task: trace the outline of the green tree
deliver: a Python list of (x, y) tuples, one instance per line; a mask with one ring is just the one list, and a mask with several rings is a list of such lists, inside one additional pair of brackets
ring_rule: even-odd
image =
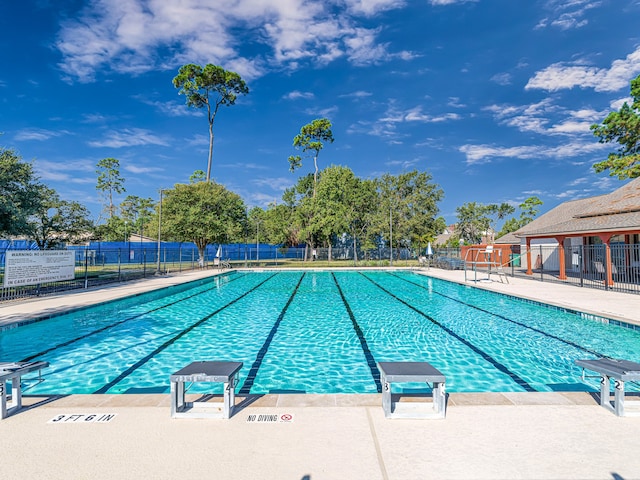
[(357, 260), (358, 252), (358, 242), (366, 237), (373, 218), (373, 214), (377, 211), (377, 194), (375, 182), (356, 177), (352, 170), (344, 166), (330, 166), (320, 172), (314, 206), (315, 210), (312, 220), (314, 230), (329, 249), (329, 260), (331, 260), (331, 246), (337, 238), (348, 235), (352, 243), (355, 261)]
[(507, 234), (518, 230), (532, 221), (537, 215), (539, 211), (539, 206), (544, 203), (536, 196), (532, 196), (527, 198), (523, 203), (519, 205), (520, 213), (519, 218), (511, 218), (504, 222), (501, 230), (497, 236), (499, 238)]
[(59, 195), (52, 189), (42, 185), (40, 197), (42, 200), (39, 204), (36, 212), (29, 218), (29, 235), (41, 249), (49, 249), (56, 248), (67, 242), (74, 242), (91, 237), (93, 229), (93, 223), (89, 218), (90, 214), (86, 207), (77, 202), (61, 200)]
[[(253, 239), (256, 243), (263, 243), (269, 236), (265, 227), (266, 213), (262, 208), (255, 206), (248, 213), (247, 221), (248, 239)], [(248, 242), (252, 244), (252, 241)]]
[(489, 217), (489, 227), (488, 231), (490, 235), (491, 239), (491, 243), (493, 243), (495, 239), (495, 232), (496, 226), (499, 221), (504, 219), (507, 215), (511, 215), (515, 212), (515, 208), (511, 205), (507, 203), (502, 203), (500, 204), (494, 204), (486, 205), (485, 208), (486, 215)]
[[(264, 213), (264, 230), (267, 241), (273, 244), (281, 244), (287, 246), (297, 246), (300, 242), (298, 235), (299, 231), (295, 222), (296, 208), (292, 203), (286, 201), (279, 204), (270, 204)], [(282, 198), (288, 198), (285, 192)]]
[[(318, 180), (318, 165), (317, 160), (320, 152), (324, 147), (323, 142), (333, 143), (334, 141), (331, 122), (327, 118), (314, 119), (311, 123), (302, 127), (299, 134), (294, 137), (293, 146), (298, 149), (302, 149), (303, 154), (309, 152), (313, 158), (314, 166), (314, 172), (313, 197), (315, 197)], [(293, 156), (289, 156), (290, 171), (295, 171), (295, 169), (302, 166), (302, 157), (298, 155)]]
[(150, 198), (144, 198), (134, 195), (128, 195), (119, 206), (121, 217), (125, 224), (125, 237), (129, 237), (131, 233), (136, 232), (143, 236), (144, 234), (144, 227), (149, 225), (150, 220), (153, 215), (153, 209), (156, 203)]
[(609, 113), (602, 123), (592, 125), (591, 129), (594, 135), (598, 138), (600, 143), (618, 143), (620, 146), (617, 151), (609, 154), (606, 160), (594, 164), (595, 171), (599, 173), (609, 170), (609, 176), (616, 176), (621, 180), (640, 177), (640, 75), (631, 81), (631, 94), (633, 101), (630, 106), (626, 101), (619, 110)]
[(357, 178), (357, 181), (353, 189), (349, 194), (348, 205), (345, 213), (349, 227), (349, 232), (353, 242), (354, 260), (358, 261), (358, 249), (369, 249), (373, 248), (373, 242), (371, 242), (371, 227), (373, 223), (377, 209), (377, 202), (378, 196), (376, 188), (376, 182), (373, 180)]
[(125, 240), (130, 230), (126, 231), (130, 228), (120, 216), (116, 215), (106, 219), (105, 222), (96, 226), (94, 230), (94, 237), (100, 241), (113, 242), (121, 242)]
[(544, 203), (536, 196), (531, 196), (526, 199), (523, 203), (519, 205), (520, 212), (520, 221), (521, 225), (519, 228), (529, 223), (537, 216), (539, 212), (539, 207)]
[(458, 236), (467, 243), (474, 244), (481, 243), (483, 235), (487, 238), (487, 242), (492, 242), (495, 238), (495, 226), (498, 221), (503, 219), (514, 212), (515, 208), (507, 203), (495, 204), (490, 204), (486, 205), (474, 202), (469, 202), (456, 209), (458, 221), (456, 229)]
[(104, 211), (106, 210), (108, 214), (108, 218), (112, 218), (116, 213), (116, 207), (114, 203), (114, 194), (120, 194), (126, 191), (124, 184), (125, 180), (120, 174), (120, 165), (118, 160), (114, 158), (106, 158), (98, 161), (96, 173), (98, 174), (96, 189), (106, 197)]
[(395, 176), (385, 174), (378, 180), (379, 202), (378, 212), (376, 216), (376, 225), (383, 238), (389, 241), (390, 247), (396, 246), (408, 248), (415, 242), (421, 243), (423, 238), (437, 235), (440, 223), (435, 219), (439, 211), (437, 203), (443, 198), (444, 193), (438, 185), (432, 182), (431, 174), (415, 170)]
[(244, 203), (239, 195), (212, 181), (185, 184), (176, 184), (173, 189), (166, 191), (162, 204), (162, 230), (172, 238), (178, 241), (191, 241), (197, 245), (200, 261), (204, 262), (204, 256), (207, 245), (215, 243), (226, 243), (228, 239), (241, 237), (244, 230), (246, 219), (246, 212)]
[(486, 206), (475, 202), (467, 202), (456, 209), (456, 215), (458, 220), (456, 230), (460, 239), (469, 244), (479, 244), (482, 240), (482, 236), (488, 232), (490, 225), (490, 219), (487, 214)]
[(204, 68), (195, 64), (187, 64), (180, 68), (177, 76), (173, 78), (173, 84), (175, 88), (179, 88), (179, 94), (186, 95), (186, 103), (189, 107), (200, 108), (206, 107), (209, 126), (209, 148), (206, 181), (210, 181), (211, 175), (213, 147), (214, 140), (213, 125), (220, 106), (225, 105), (230, 106), (235, 104), (238, 95), (245, 95), (249, 93), (249, 89), (239, 74), (208, 63)]
[(521, 224), (520, 220), (514, 217), (506, 220), (496, 238), (501, 238), (509, 233), (517, 231), (521, 228)]
[(0, 235), (19, 235), (28, 234), (30, 229), (29, 222), (29, 217), (36, 212), (41, 201), (42, 186), (35, 175), (31, 164), (23, 162), (21, 158), (13, 150), (0, 148)]

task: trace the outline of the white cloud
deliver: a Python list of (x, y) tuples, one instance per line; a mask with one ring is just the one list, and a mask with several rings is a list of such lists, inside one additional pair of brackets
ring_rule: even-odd
[(549, 16), (541, 20), (535, 28), (555, 27), (564, 30), (579, 28), (588, 25), (588, 20), (584, 18), (586, 12), (591, 9), (598, 7), (602, 5), (602, 1), (586, 0), (547, 0), (545, 7), (552, 12)]
[(409, 109), (403, 110), (396, 108), (395, 101), (391, 101), (391, 103), (382, 117), (375, 121), (360, 121), (349, 126), (347, 133), (361, 133), (379, 137), (392, 137), (396, 140), (406, 135), (402, 134), (397, 131), (399, 125), (407, 123), (419, 122), (424, 123), (437, 123), (460, 120), (462, 117), (456, 113), (448, 113), (430, 114), (424, 113), (421, 106), (417, 106)]
[(163, 102), (155, 100), (151, 100), (141, 95), (134, 95), (133, 98), (145, 104), (153, 107), (162, 114), (172, 117), (185, 116), (199, 116), (203, 115), (203, 110), (188, 107), (185, 103), (181, 103), (176, 101), (169, 101)]
[(552, 195), (550, 196), (552, 196), (559, 199), (572, 198), (578, 198), (580, 193), (582, 193), (581, 191), (577, 190), (567, 190), (558, 194)]
[(122, 168), (126, 171), (135, 174), (143, 174), (159, 172), (164, 171), (164, 168), (152, 167), (145, 167), (127, 164)]
[(585, 177), (580, 177), (582, 178), (578, 178), (568, 183), (569, 186), (575, 186), (587, 183), (589, 180), (589, 178)]
[(563, 89), (570, 89), (576, 86), (583, 88), (592, 88), (596, 91), (603, 92), (610, 92), (629, 87), (630, 80), (640, 72), (640, 46), (635, 51), (631, 53), (624, 59), (614, 60), (609, 69), (586, 65), (584, 61), (576, 64), (556, 63), (536, 73), (528, 82), (524, 89), (540, 89), (550, 91), (557, 91)]
[(412, 169), (419, 163), (419, 159), (411, 159), (409, 160), (392, 160), (385, 162), (385, 166), (386, 165), (395, 169), (399, 169), (404, 171)]
[[(94, 0), (87, 3), (78, 15), (62, 24), (56, 44), (62, 55), (61, 68), (69, 81), (92, 82), (100, 69), (109, 69), (121, 73), (138, 74), (155, 69), (174, 69), (184, 63), (217, 63), (237, 72), (247, 80), (263, 75), (267, 68), (298, 68), (302, 61), (324, 64), (345, 56), (355, 65), (364, 65), (396, 58), (410, 60), (414, 56), (409, 52), (389, 53), (387, 45), (378, 43), (379, 28), (366, 28), (360, 25), (363, 16), (368, 17), (382, 11), (402, 7), (404, 0), (348, 0), (337, 5), (319, 0), (238, 0), (232, 3), (201, 0), (182, 0), (178, 2), (155, 0)], [(265, 44), (271, 49), (271, 55), (246, 58), (239, 53), (239, 31), (244, 40)]]
[(346, 0), (346, 4), (351, 11), (357, 14), (362, 14), (367, 16), (371, 16), (386, 10), (398, 8), (404, 6), (405, 2), (404, 0)]
[(91, 160), (67, 160), (59, 162), (38, 159), (34, 163), (34, 168), (40, 179), (45, 181), (71, 183), (78, 184), (95, 184), (96, 180), (95, 171), (95, 161)]
[[(237, 170), (243, 169), (244, 170), (269, 170), (268, 166), (262, 164), (250, 162), (246, 163), (242, 162), (230, 162), (226, 163), (222, 163), (218, 165), (221, 167)], [(260, 150), (263, 151), (265, 150)]]
[(611, 110), (615, 110), (618, 111), (622, 107), (624, 103), (628, 103), (626, 104), (631, 105), (633, 104), (633, 98), (631, 97), (626, 97), (624, 98), (618, 99), (611, 102), (610, 105)]
[(70, 132), (65, 130), (50, 130), (35, 128), (31, 128), (29, 129), (24, 129), (17, 132), (13, 138), (17, 141), (45, 141), (51, 138), (57, 137), (70, 134)]
[(283, 191), (293, 186), (295, 182), (291, 177), (271, 177), (267, 178), (263, 177), (256, 177), (251, 180), (251, 183), (260, 187), (267, 187), (277, 191)]
[(466, 104), (461, 103), (459, 97), (450, 97), (448, 102), (447, 105), (454, 108), (465, 108)]
[(330, 107), (324, 108), (309, 108), (304, 111), (309, 115), (328, 118), (330, 119), (334, 114), (338, 112), (339, 107), (334, 105)]
[(88, 145), (94, 147), (102, 147), (117, 148), (134, 146), (153, 145), (168, 146), (168, 142), (145, 129), (133, 128), (119, 131), (114, 131), (108, 132), (104, 139), (95, 141), (88, 142)]
[(187, 144), (190, 146), (208, 146), (209, 144), (209, 135), (195, 134), (191, 139), (187, 140)]
[(500, 85), (505, 86), (510, 85), (512, 82), (512, 75), (508, 73), (498, 73), (500, 74), (496, 74), (491, 77), (491, 81), (492, 81)]
[[(587, 108), (579, 110), (566, 110), (554, 104), (551, 98), (547, 98), (537, 103), (523, 106), (501, 105), (492, 105), (484, 109), (493, 113), (495, 118), (501, 123), (516, 128), (522, 132), (532, 132), (544, 135), (569, 135), (590, 134), (590, 126), (600, 121), (606, 114)], [(559, 120), (552, 120), (553, 116)]]
[(83, 122), (91, 124), (96, 123), (104, 123), (111, 119), (111, 118), (101, 114), (84, 114), (83, 117), (84, 118)]
[(458, 120), (462, 117), (455, 113), (445, 113), (437, 115), (423, 114), (421, 105), (404, 111), (402, 111), (397, 109), (392, 106), (386, 113), (386, 116), (380, 119), (379, 121), (385, 123), (392, 123), (412, 122), (437, 123), (452, 120)]
[(452, 5), (458, 3), (464, 3), (470, 1), (478, 1), (476, 0), (429, 0), (430, 5)]
[(513, 158), (526, 160), (531, 159), (566, 159), (592, 153), (610, 147), (596, 142), (573, 142), (555, 146), (533, 145), (525, 146), (503, 147), (488, 145), (463, 145), (458, 149), (467, 156), (466, 164), (470, 165), (488, 163), (495, 159), (502, 158)]
[(296, 90), (295, 90), (283, 96), (284, 99), (292, 100), (303, 99), (310, 99), (314, 98), (314, 94), (311, 92), (303, 92)]
[(373, 95), (371, 92), (363, 91), (357, 91), (349, 93), (340, 95), (339, 96), (340, 98), (344, 98), (348, 97), (358, 99), (369, 97)]

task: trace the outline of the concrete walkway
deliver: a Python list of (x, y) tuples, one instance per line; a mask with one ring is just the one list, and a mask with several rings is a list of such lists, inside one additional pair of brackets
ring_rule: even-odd
[[(640, 417), (616, 417), (599, 406), (586, 393), (582, 402), (549, 403), (549, 396), (541, 406), (525, 399), (532, 394), (525, 394), (519, 404), (485, 405), (456, 405), (453, 393), (445, 420), (390, 420), (384, 418), (378, 394), (363, 398), (304, 395), (266, 396), (236, 413), (230, 420), (170, 419), (167, 399), (128, 395), (115, 399), (105, 396), (71, 396), (19, 413), (0, 422), (1, 479), (6, 480), (45, 479), (214, 479), (377, 480), (476, 479), (499, 480), (527, 479), (624, 480), (640, 479)], [(116, 415), (109, 423), (47, 423), (61, 415), (91, 413)], [(275, 422), (249, 422), (248, 418), (261, 416), (278, 418)], [(284, 415), (290, 416), (291, 422), (280, 421)]]
[[(640, 417), (620, 418), (598, 406), (598, 396), (582, 392), (567, 393), (450, 394), (446, 420), (390, 420), (383, 417), (380, 395), (268, 395), (243, 399), (240, 408), (230, 420), (197, 420), (169, 418), (169, 395), (75, 395), (59, 398), (25, 397), (25, 404), (32, 406), (0, 422), (0, 479), (134, 479), (217, 478), (318, 480), (325, 479), (407, 480), (442, 479), (582, 479), (640, 480)], [(478, 286), (571, 308), (640, 325), (640, 296), (517, 279), (508, 284), (481, 282)], [(211, 270), (77, 293), (0, 306), (0, 325), (69, 309), (211, 275)], [(109, 422), (49, 422), (59, 415), (116, 414)], [(433, 269), (422, 273), (463, 282), (463, 273)], [(273, 419), (277, 421), (247, 421), (255, 418)]]

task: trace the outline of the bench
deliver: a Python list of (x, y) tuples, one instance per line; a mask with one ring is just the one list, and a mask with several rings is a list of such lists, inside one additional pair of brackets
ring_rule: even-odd
[[(228, 419), (232, 415), (235, 404), (235, 387), (237, 383), (239, 370), (243, 367), (243, 362), (219, 361), (197, 361), (188, 365), (170, 376), (171, 390), (171, 418), (221, 418)], [(223, 397), (223, 402), (185, 402), (185, 383), (196, 383), (203, 382), (224, 384)]]
[[(640, 363), (631, 362), (631, 361), (606, 358), (592, 360), (576, 360), (575, 364), (583, 368), (582, 378), (585, 378), (585, 370), (593, 371), (599, 374), (601, 378), (600, 395), (600, 405), (616, 414), (618, 416), (640, 416), (640, 410), (633, 412), (625, 412), (625, 381), (640, 381)], [(613, 406), (610, 400), (610, 382), (612, 378), (614, 381), (614, 399)], [(635, 406), (640, 405), (640, 402), (634, 401), (630, 403)]]
[[(49, 366), (49, 362), (40, 361), (35, 362), (0, 362), (0, 420), (5, 418), (21, 409), (22, 405), (22, 398), (21, 377), (26, 374)], [(7, 384), (10, 380), (12, 385), (11, 404), (6, 403), (8, 399)]]
[[(378, 367), (381, 375), (382, 391), (382, 406), (386, 418), (444, 418), (446, 408), (445, 385), (445, 376), (430, 364), (426, 362), (378, 362)], [(432, 391), (432, 402), (421, 402), (393, 402), (391, 391), (392, 383), (417, 382), (429, 384), (433, 384)]]

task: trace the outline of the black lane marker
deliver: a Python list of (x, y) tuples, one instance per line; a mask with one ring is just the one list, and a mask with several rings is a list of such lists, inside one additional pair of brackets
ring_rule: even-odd
[[(83, 335), (59, 344), (25, 358), (20, 362), (28, 362), (57, 349), (67, 346), (96, 334), (100, 333), (129, 321), (162, 309), (170, 307), (184, 301), (211, 291), (210, 287), (209, 289), (196, 293), (184, 298), (175, 301), (165, 305), (160, 306), (150, 310), (119, 321), (108, 325)], [(243, 277), (247, 274), (230, 279), (228, 283)]]
[(345, 306), (350, 319), (351, 319), (353, 326), (359, 340), (377, 389), (378, 394), (382, 392), (382, 388), (380, 378), (380, 373), (375, 360), (369, 348), (366, 340), (353, 312), (344, 294), (334, 273), (332, 272), (333, 279), (338, 289), (341, 298)]
[(259, 369), (282, 320), (294, 298), (306, 274), (307, 273), (303, 273), (286, 304), (282, 310), (270, 331), (263, 345), (260, 349), (254, 362), (242, 386), (239, 391), (238, 395), (249, 395)]
[(237, 302), (259, 288), (265, 283), (278, 274), (274, 273), (266, 279), (254, 287), (220, 308), (183, 330), (178, 334), (155, 349), (150, 353), (139, 360), (128, 368), (115, 378), (93, 393), (98, 394), (106, 393), (111, 388), (128, 376), (155, 356), (171, 345), (176, 341), (220, 312)]
[[(431, 291), (436, 294), (448, 299), (469, 307), (512, 323), (545, 336), (566, 344), (575, 348), (599, 357), (605, 357), (606, 355), (597, 352), (589, 349), (571, 341), (563, 339), (552, 334), (504, 316), (465, 302), (432, 289)], [(406, 282), (425, 290), (429, 290), (428, 288), (422, 285), (388, 272), (386, 273)]]
[(359, 274), (361, 275), (390, 296), (441, 328), (450, 335), (468, 347), (500, 371), (508, 375), (513, 381), (524, 389), (529, 392), (536, 392), (537, 390), (515, 373), (510, 371), (506, 366), (502, 364), (492, 357), (453, 331), (430, 316), (408, 303), (398, 297), (362, 273)]

